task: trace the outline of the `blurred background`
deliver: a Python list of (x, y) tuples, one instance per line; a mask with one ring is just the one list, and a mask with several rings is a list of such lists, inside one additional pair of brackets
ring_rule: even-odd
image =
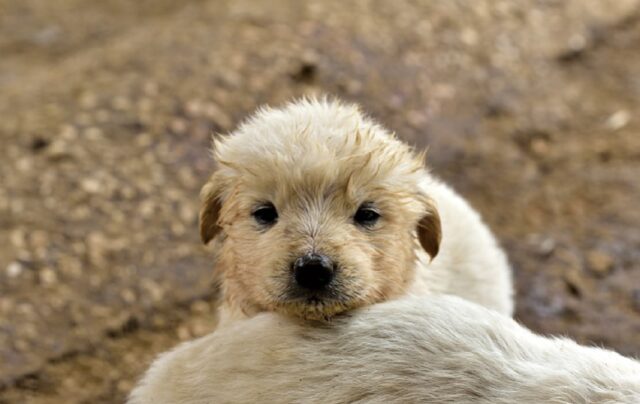
[(640, 354), (640, 0), (434, 0), (430, 1), (164, 0), (0, 0), (0, 403), (121, 402), (154, 355), (180, 342), (207, 333), (213, 323), (210, 254), (200, 243), (197, 229), (198, 193), (213, 165), (207, 153), (212, 132), (227, 132), (263, 102), (278, 105), (294, 97), (318, 90), (361, 103), (374, 117), (420, 148), (430, 146), (429, 165), (482, 213), (509, 253), (517, 286), (517, 319), (537, 332), (568, 335), (583, 343), (607, 346), (630, 356)]

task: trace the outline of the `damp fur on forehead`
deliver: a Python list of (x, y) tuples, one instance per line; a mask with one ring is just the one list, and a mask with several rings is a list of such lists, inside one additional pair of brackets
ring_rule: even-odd
[(396, 136), (360, 113), (356, 106), (315, 99), (305, 99), (285, 105), (282, 109), (262, 108), (230, 134), (218, 136), (213, 140), (213, 154), (217, 166), (226, 170), (229, 175), (242, 174), (260, 178), (269, 172), (312, 175), (313, 170), (326, 170), (340, 165), (343, 171), (359, 172), (364, 181), (391, 176), (402, 176), (424, 170), (424, 154), (414, 152), (411, 147), (399, 141)]

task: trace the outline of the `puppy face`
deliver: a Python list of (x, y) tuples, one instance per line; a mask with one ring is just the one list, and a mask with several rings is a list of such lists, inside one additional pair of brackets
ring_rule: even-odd
[(440, 237), (440, 225), (437, 213), (430, 199), (421, 193), (418, 183), (424, 175), (422, 158), (413, 154), (409, 147), (363, 116), (355, 107), (324, 101), (299, 101), (280, 109), (261, 110), (234, 133), (215, 142), (215, 157), (219, 167), (202, 190), (201, 235), (205, 243), (218, 238), (218, 268), (225, 301), (247, 313), (262, 311), (277, 311), (309, 319), (323, 319), (353, 308), (387, 299), (404, 291), (413, 274), (416, 248), (424, 248), (432, 258), (437, 254)]

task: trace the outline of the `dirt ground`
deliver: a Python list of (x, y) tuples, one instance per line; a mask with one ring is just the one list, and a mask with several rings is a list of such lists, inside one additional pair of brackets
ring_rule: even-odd
[(318, 90), (356, 101), (408, 141), (429, 149), (429, 165), (479, 209), (509, 252), (517, 285), (517, 319), (540, 333), (568, 335), (584, 343), (607, 346), (628, 355), (640, 355), (640, 27), (640, 0), (629, 0), (323, 1), (123, 0), (0, 0), (0, 403), (120, 403), (154, 355), (186, 339), (206, 333), (213, 326), (210, 253), (199, 243), (197, 229), (198, 191), (212, 167), (208, 154), (210, 133), (229, 131), (247, 114), (262, 103), (279, 104), (292, 97)]

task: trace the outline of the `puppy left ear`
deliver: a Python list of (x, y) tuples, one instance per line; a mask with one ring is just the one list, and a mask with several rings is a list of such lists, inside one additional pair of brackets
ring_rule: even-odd
[(203, 187), (201, 191), (201, 208), (199, 217), (200, 231), (200, 235), (203, 243), (208, 244), (221, 230), (219, 223), (219, 216), (222, 205), (221, 194), (222, 185), (218, 176), (214, 173), (209, 180)]
[(431, 259), (435, 258), (438, 253), (440, 245), (442, 233), (441, 232), (441, 224), (440, 217), (435, 205), (432, 200), (429, 199), (424, 202), (426, 207), (424, 216), (419, 220), (417, 227), (417, 233), (419, 241), (422, 247), (429, 255)]

